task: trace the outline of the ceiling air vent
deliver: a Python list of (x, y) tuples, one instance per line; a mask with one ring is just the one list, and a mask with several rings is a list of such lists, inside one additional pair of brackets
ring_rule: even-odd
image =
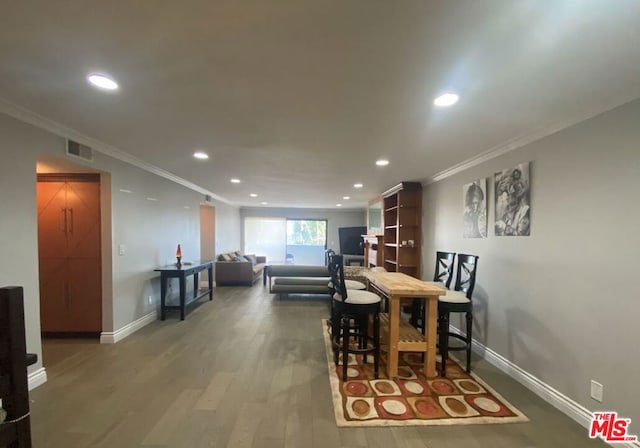
[(82, 159), (86, 161), (93, 161), (93, 152), (92, 148), (69, 139), (68, 138), (66, 148), (66, 154), (69, 156)]

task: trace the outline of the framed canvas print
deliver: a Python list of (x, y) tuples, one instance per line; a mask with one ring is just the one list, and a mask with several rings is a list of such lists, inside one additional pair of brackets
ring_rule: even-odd
[(518, 164), (518, 166), (495, 173), (494, 183), (495, 203), (495, 236), (530, 236), (531, 215), (530, 200), (530, 162)]
[(486, 179), (478, 179), (463, 186), (463, 238), (486, 238), (487, 234), (486, 185)]

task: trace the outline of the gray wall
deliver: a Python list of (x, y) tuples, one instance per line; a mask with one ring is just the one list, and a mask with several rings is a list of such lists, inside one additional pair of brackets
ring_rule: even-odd
[[(612, 409), (632, 419), (632, 434), (640, 433), (640, 388), (629, 386), (629, 381), (640, 376), (640, 351), (637, 346), (640, 297), (634, 280), (640, 271), (639, 248), (640, 198), (640, 99), (436, 183), (426, 186), (423, 201), (423, 279), (432, 277), (436, 249), (480, 255), (474, 298), (474, 338), (588, 409)], [(494, 237), (493, 172), (531, 160), (531, 237)], [(462, 192), (463, 184), (485, 176), (489, 185), (488, 239), (462, 239)], [(604, 403), (597, 403), (589, 397), (591, 378), (604, 384)]]
[(262, 207), (256, 208), (244, 207), (240, 209), (240, 214), (242, 221), (242, 228), (241, 237), (244, 241), (244, 217), (277, 217), (297, 219), (328, 219), (327, 240), (328, 248), (339, 252), (338, 227), (366, 226), (366, 217), (364, 209), (347, 209), (343, 210), (327, 209), (291, 208)]
[[(168, 180), (96, 152), (91, 168), (109, 174), (111, 188), (103, 199), (103, 204), (111, 202), (112, 210), (110, 225), (112, 246), (102, 249), (113, 252), (111, 264), (112, 282), (105, 290), (113, 294), (102, 298), (107, 309), (103, 317), (103, 331), (117, 330), (157, 308), (159, 284), (152, 270), (155, 266), (173, 261), (177, 243), (181, 243), (185, 260), (199, 258), (199, 205), (202, 195)], [(28, 350), (39, 354), (38, 365), (31, 367), (30, 372), (41, 366), (38, 271), (36, 188), (36, 164), (39, 158), (64, 157), (64, 139), (0, 113), (0, 202), (5, 212), (0, 220), (1, 247), (5, 256), (0, 257), (0, 285), (19, 285), (25, 287), (25, 306)], [(238, 208), (214, 201), (217, 214), (217, 241), (222, 250), (240, 246), (240, 221)], [(126, 246), (126, 255), (118, 256), (118, 247), (121, 243)], [(155, 202), (147, 201), (147, 196), (159, 199)], [(148, 295), (152, 295), (153, 305), (148, 303)], [(131, 190), (124, 194), (121, 189)]]
[(241, 248), (241, 224), (240, 211), (237, 207), (233, 207), (223, 203), (215, 203), (216, 207), (216, 224), (215, 235), (216, 239), (215, 250), (217, 254), (233, 251), (237, 250)]

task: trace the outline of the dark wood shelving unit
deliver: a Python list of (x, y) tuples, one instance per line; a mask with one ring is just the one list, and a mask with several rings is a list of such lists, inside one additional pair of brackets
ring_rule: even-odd
[(416, 182), (403, 182), (383, 193), (384, 220), (385, 224), (384, 231), (385, 252), (384, 259), (384, 266), (387, 271), (400, 272), (416, 277), (420, 277), (421, 223), (422, 189), (421, 184)]

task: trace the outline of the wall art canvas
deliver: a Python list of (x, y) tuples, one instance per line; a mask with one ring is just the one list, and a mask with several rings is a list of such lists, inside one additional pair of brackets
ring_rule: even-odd
[(479, 179), (467, 184), (463, 185), (463, 198), (464, 202), (463, 215), (463, 238), (486, 238), (487, 234), (487, 211), (486, 179)]
[(495, 236), (530, 236), (531, 215), (530, 198), (530, 162), (518, 164), (518, 166), (495, 173), (494, 185), (495, 199)]

